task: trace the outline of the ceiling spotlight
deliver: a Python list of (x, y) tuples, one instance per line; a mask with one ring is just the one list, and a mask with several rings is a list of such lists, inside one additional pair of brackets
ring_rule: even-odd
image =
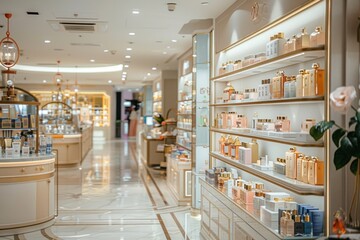
[(163, 54), (167, 54), (166, 50), (165, 52), (164, 50)]
[(129, 47), (125, 49), (128, 51), (132, 51), (132, 48)]
[(106, 49), (105, 51), (104, 49), (104, 53), (106, 53), (110, 51)]
[(125, 58), (130, 59), (132, 57), (130, 55), (126, 55)]
[(176, 7), (176, 3), (171, 2), (167, 3), (168, 12), (169, 11), (171, 12), (174, 11)]
[(178, 41), (174, 39), (170, 41), (174, 42), (172, 43), (176, 43)]
[(201, 5), (208, 5), (210, 3), (207, 1), (203, 1), (205, 2), (201, 2)]
[(129, 68), (129, 65), (124, 65), (124, 68)]
[(128, 72), (123, 72), (123, 75), (126, 75), (127, 73)]
[(95, 60), (93, 59), (91, 59), (90, 62), (95, 62)]
[(156, 67), (152, 67), (152, 70), (157, 70), (157, 68)]
[(131, 11), (133, 12), (131, 13), (135, 15), (140, 14), (140, 11), (135, 9), (136, 10)]
[(108, 80), (109, 85), (111, 82), (112, 84), (112, 80)]
[(129, 34), (130, 36), (134, 36), (136, 34), (134, 32), (130, 32)]
[(147, 76), (150, 76), (151, 74), (152, 73), (147, 73)]
[(122, 78), (122, 81), (125, 81), (126, 79), (127, 78)]
[(43, 80), (43, 83), (46, 83), (47, 81), (48, 80)]
[(51, 43), (51, 41), (49, 40), (44, 40), (44, 43), (49, 44), (47, 43)]

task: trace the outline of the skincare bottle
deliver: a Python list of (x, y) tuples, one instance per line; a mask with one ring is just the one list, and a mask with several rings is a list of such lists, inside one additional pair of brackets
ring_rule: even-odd
[(292, 219), (292, 215), (289, 213), (287, 213), (286, 224), (286, 236), (291, 237), (295, 236), (294, 235), (294, 220)]
[(301, 181), (305, 183), (309, 183), (308, 178), (308, 169), (310, 157), (308, 156), (304, 156), (302, 160), (302, 165), (301, 163), (302, 167), (301, 176)]
[(27, 141), (25, 141), (22, 148), (22, 156), (27, 157), (29, 156), (30, 152), (30, 150), (29, 145)]
[(316, 123), (315, 119), (306, 119), (303, 123), (302, 121), (301, 128), (301, 132), (305, 133), (309, 133), (310, 128), (316, 124)]
[(284, 51), (283, 52), (284, 45), (286, 40), (284, 38), (284, 34), (283, 32), (279, 32), (276, 36), (276, 37), (273, 42), (273, 53), (272, 57), (276, 57), (282, 55)]
[(296, 76), (291, 76), (288, 85), (289, 83), (289, 98), (297, 97), (296, 96)]
[(322, 30), (321, 27), (316, 27), (314, 32), (310, 34), (310, 47), (323, 47), (325, 44), (325, 34)]
[(285, 175), (286, 171), (286, 160), (282, 158), (277, 158), (276, 162), (272, 163), (274, 164), (274, 171), (280, 174)]
[(287, 232), (286, 233), (287, 227), (286, 229), (287, 217), (287, 211), (282, 211), (282, 215), (280, 219), (280, 235), (282, 236), (286, 236)]
[(296, 50), (296, 35), (293, 35), (288, 46), (288, 52), (291, 52)]
[(255, 193), (252, 188), (252, 184), (250, 183), (244, 183), (243, 189), (240, 190), (240, 201), (245, 204), (253, 204), (253, 198)]
[(224, 135), (222, 135), (219, 140), (219, 150), (220, 154), (223, 154), (224, 156), (224, 150), (225, 142), (226, 140)]
[(274, 39), (274, 36), (271, 36), (269, 40), (270, 41), (266, 43), (266, 56), (267, 58), (271, 58), (272, 52), (271, 53), (272, 43)]
[(258, 114), (256, 111), (253, 115), (251, 124), (251, 128), (254, 129), (255, 129), (257, 124), (258, 118)]
[(220, 127), (224, 129), (228, 128), (227, 127), (227, 114), (226, 112), (222, 112), (221, 115), (221, 122), (220, 120), (221, 124)]
[(301, 49), (310, 47), (310, 37), (308, 33), (307, 33), (305, 28), (303, 28), (302, 27), (301, 32), (297, 37), (296, 42), (296, 49)]
[(266, 79), (264, 80), (263, 89), (263, 94), (262, 99), (265, 100), (269, 100), (271, 98), (270, 83), (270, 79)]
[(299, 153), (296, 151), (296, 147), (291, 147), (290, 150), (285, 153), (286, 165), (286, 177), (293, 179), (296, 179), (296, 172), (297, 174), (296, 167), (296, 160), (298, 156)]
[(279, 71), (276, 77), (273, 77), (271, 84), (271, 88), (272, 94), (271, 98), (274, 99), (279, 99), (284, 97), (284, 82), (286, 81), (286, 77), (284, 73), (284, 71)]
[(300, 68), (299, 73), (296, 77), (296, 97), (303, 97), (304, 95), (304, 81), (303, 79), (305, 71), (304, 69), (301, 69)]
[(320, 69), (320, 65), (318, 63), (314, 63), (312, 64), (312, 68), (313, 69), (309, 70), (309, 89), (310, 87), (309, 94), (312, 96), (323, 96), (324, 94), (324, 76), (325, 74), (324, 69)]
[(312, 235), (312, 222), (310, 221), (310, 217), (307, 213), (304, 217), (304, 232), (303, 236), (307, 237), (311, 237)]
[(303, 77), (304, 94), (304, 96), (311, 96), (309, 95), (310, 93), (309, 88), (310, 82), (310, 78), (309, 71), (307, 70), (305, 70)]
[(294, 228), (294, 236), (302, 236), (304, 233), (304, 224), (301, 220), (301, 216), (300, 215), (296, 215), (295, 217)]
[(251, 148), (243, 147), (245, 146), (240, 146), (239, 149), (239, 162), (243, 164), (251, 164), (252, 162), (252, 152)]
[(239, 128), (247, 128), (247, 119), (245, 115), (237, 115), (236, 123), (236, 127)]
[(224, 147), (224, 155), (226, 156), (230, 156), (231, 152), (231, 145), (233, 142), (232, 136), (230, 135), (229, 135), (225, 142)]
[(311, 157), (310, 161), (308, 163), (308, 178), (309, 184), (318, 185), (323, 185), (324, 183), (324, 162), (319, 160), (317, 157)]
[(257, 139), (251, 139), (251, 142), (249, 143), (247, 143), (247, 147), (251, 149), (251, 162), (253, 163), (257, 163), (258, 158), (259, 160), (258, 153), (258, 144), (256, 140)]
[(297, 180), (302, 181), (302, 169), (303, 169), (302, 165), (304, 157), (304, 154), (300, 153), (297, 158), (296, 163), (297, 166), (296, 169), (297, 170), (296, 177)]
[(236, 137), (232, 145), (231, 146), (231, 158), (234, 159), (238, 159), (239, 157), (239, 148), (241, 145), (241, 143), (238, 137)]

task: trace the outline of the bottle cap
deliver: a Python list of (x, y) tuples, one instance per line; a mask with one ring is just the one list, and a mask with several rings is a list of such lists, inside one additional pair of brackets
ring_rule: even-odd
[(316, 69), (320, 67), (320, 64), (318, 63), (313, 63), (312, 66), (313, 69)]
[(301, 216), (299, 215), (295, 215), (295, 222), (301, 222)]

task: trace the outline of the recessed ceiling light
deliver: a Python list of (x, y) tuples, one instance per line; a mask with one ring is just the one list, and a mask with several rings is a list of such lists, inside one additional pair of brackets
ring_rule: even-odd
[(43, 83), (46, 83), (47, 81), (48, 80), (43, 80)]
[(125, 81), (126, 79), (127, 78), (122, 78), (122, 81)]
[(136, 34), (134, 32), (130, 32), (129, 34), (130, 36), (134, 36)]
[(51, 43), (51, 41), (49, 40), (44, 40), (44, 43), (49, 44), (47, 43)]
[(170, 46), (167, 46), (167, 49), (170, 49)]
[(192, 55), (194, 59), (195, 58), (198, 56), (195, 54)]
[(208, 5), (210, 3), (207, 1), (203, 1), (205, 2), (201, 2), (201, 5)]
[(152, 70), (157, 70), (157, 68), (156, 67), (152, 67)]
[(170, 41), (172, 41), (172, 42), (176, 43), (178, 41), (174, 39)]
[(124, 68), (129, 68), (129, 65), (124, 65)]
[(112, 80), (108, 80), (108, 83), (112, 83)]
[(132, 14), (136, 15), (141, 13), (140, 12), (140, 11), (136, 9), (135, 8), (132, 12)]
[(134, 89), (137, 91), (139, 91), (139, 88)]
[(163, 54), (167, 54), (168, 53), (164, 51)]
[(125, 58), (130, 59), (132, 57), (130, 55), (126, 55)]
[(93, 59), (91, 59), (90, 62), (95, 62), (95, 60)]
[(109, 50), (105, 49), (107, 50), (104, 50), (105, 53), (109, 52)]
[(126, 72), (121, 73), (124, 75), (125, 75), (128, 73)]
[(132, 90), (130, 89), (128, 89), (128, 92), (132, 92)]
[(125, 49), (128, 51), (132, 51), (132, 48), (129, 47)]
[(150, 76), (151, 74), (152, 73), (147, 73), (147, 76)]

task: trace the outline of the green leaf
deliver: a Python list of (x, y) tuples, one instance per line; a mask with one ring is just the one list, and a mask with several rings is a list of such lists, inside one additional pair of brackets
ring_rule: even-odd
[(341, 142), (341, 148), (347, 152), (348, 154), (352, 154), (354, 151), (354, 146), (348, 136), (346, 136), (342, 138), (340, 144)]
[(358, 159), (354, 159), (351, 164), (350, 167), (351, 172), (355, 175), (356, 175), (358, 167)]
[(356, 111), (356, 114), (357, 122), (360, 123), (360, 112)]
[(340, 128), (336, 130), (335, 130), (332, 135), (332, 139), (334, 143), (337, 146), (335, 147), (339, 147), (340, 139), (345, 135), (346, 131), (344, 129)]
[(359, 140), (356, 135), (354, 131), (350, 131), (352, 132), (348, 132), (347, 137), (350, 141), (352, 145), (351, 155), (356, 157), (359, 158), (360, 158), (360, 149)]
[(357, 117), (354, 116), (353, 118), (352, 116), (349, 122), (349, 128), (355, 123), (357, 122)]
[(351, 159), (351, 154), (350, 154), (343, 148), (341, 147), (337, 149), (334, 154), (334, 164), (336, 168), (336, 170), (338, 170), (344, 167), (344, 166), (348, 164)]
[(360, 123), (357, 123), (355, 127), (355, 133), (358, 139), (360, 139)]
[(317, 141), (322, 138), (324, 134), (328, 129), (332, 128), (332, 126), (336, 123), (333, 121), (321, 121), (312, 127), (311, 128), (309, 132), (311, 136), (312, 136), (315, 141)]

